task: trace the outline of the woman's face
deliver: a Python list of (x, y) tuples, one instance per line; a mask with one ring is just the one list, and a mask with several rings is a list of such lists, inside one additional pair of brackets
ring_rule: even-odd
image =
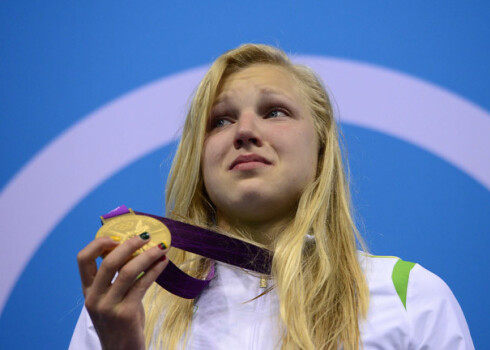
[(239, 221), (250, 224), (255, 224), (288, 218), (293, 214), (302, 191), (315, 177), (318, 158), (318, 138), (309, 109), (298, 83), (285, 68), (266, 64), (257, 64), (232, 74), (224, 80), (211, 112), (203, 151), (202, 164), (204, 183), (210, 198), (216, 207), (218, 216), (218, 223)]

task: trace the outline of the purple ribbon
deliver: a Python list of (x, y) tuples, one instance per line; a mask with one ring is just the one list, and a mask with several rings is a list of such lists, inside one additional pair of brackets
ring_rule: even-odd
[[(215, 260), (264, 274), (270, 274), (272, 257), (272, 252), (249, 243), (210, 230), (162, 217), (135, 211), (134, 214), (148, 216), (160, 221), (167, 226), (172, 235), (172, 246)], [(214, 263), (212, 264), (210, 272), (205, 280), (196, 279), (181, 271), (176, 265), (169, 261), (168, 265), (155, 281), (168, 291), (183, 298), (191, 299), (197, 297), (208, 285), (214, 276)], [(116, 216), (126, 214), (130, 212), (126, 206), (122, 205), (103, 216), (104, 220)]]

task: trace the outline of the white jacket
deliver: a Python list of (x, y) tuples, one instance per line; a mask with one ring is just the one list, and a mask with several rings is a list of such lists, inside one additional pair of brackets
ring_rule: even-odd
[[(459, 305), (449, 288), (440, 278), (419, 265), (404, 262), (395, 257), (377, 257), (361, 255), (360, 260), (365, 272), (370, 292), (370, 304), (367, 319), (361, 323), (361, 337), (365, 350), (384, 349), (439, 349), (474, 349), (466, 321)], [(221, 263), (216, 263), (216, 276), (196, 302), (196, 308), (186, 349), (220, 350), (241, 349), (281, 349), (281, 327), (279, 321), (279, 303), (277, 294), (273, 291), (257, 299), (250, 301), (265, 290), (260, 287), (260, 277), (245, 270)], [(70, 346), (70, 350), (102, 349), (87, 310), (84, 308), (75, 329)], [(160, 349), (157, 345), (152, 349)]]

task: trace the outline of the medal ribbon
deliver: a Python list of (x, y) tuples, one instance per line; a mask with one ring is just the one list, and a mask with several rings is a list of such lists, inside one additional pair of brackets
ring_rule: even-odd
[[(272, 252), (268, 250), (240, 240), (206, 229), (155, 215), (133, 211), (137, 215), (142, 215), (151, 217), (163, 223), (171, 233), (171, 246), (215, 260), (263, 274), (270, 274), (272, 258)], [(210, 272), (205, 280), (196, 279), (183, 272), (176, 265), (169, 261), (168, 265), (155, 281), (167, 291), (184, 298), (191, 299), (197, 297), (208, 285), (214, 276), (214, 263), (212, 264)], [(125, 214), (131, 213), (126, 206), (122, 205), (102, 217), (106, 219)]]

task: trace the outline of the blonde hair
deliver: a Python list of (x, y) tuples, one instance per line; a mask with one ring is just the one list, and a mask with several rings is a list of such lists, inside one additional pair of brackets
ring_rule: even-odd
[[(336, 349), (341, 346), (345, 349), (358, 349), (360, 342), (359, 320), (366, 317), (368, 305), (368, 289), (357, 255), (357, 243), (363, 245), (352, 218), (349, 189), (343, 166), (337, 127), (329, 98), (321, 82), (309, 68), (293, 64), (284, 52), (270, 46), (247, 44), (225, 53), (215, 61), (199, 85), (191, 104), (185, 123), (181, 140), (175, 157), (167, 187), (166, 199), (167, 216), (201, 226), (212, 227), (215, 210), (205, 191), (201, 171), (201, 158), (208, 116), (223, 80), (231, 74), (254, 64), (271, 64), (285, 68), (300, 84), (311, 110), (320, 144), (316, 179), (302, 192), (294, 219), (273, 244), (274, 254), (272, 272), (280, 302), (280, 316), (284, 330), (282, 341), (282, 349)], [(168, 293), (155, 284), (145, 296), (146, 323), (145, 332), (147, 343), (172, 349), (177, 347), (186, 334), (192, 319), (194, 301), (180, 298)], [(168, 257), (186, 272), (198, 278), (205, 278), (209, 267), (208, 259), (177, 249), (172, 249)], [(239, 236), (238, 232), (228, 232), (232, 236)], [(161, 320), (162, 311), (166, 316)]]

